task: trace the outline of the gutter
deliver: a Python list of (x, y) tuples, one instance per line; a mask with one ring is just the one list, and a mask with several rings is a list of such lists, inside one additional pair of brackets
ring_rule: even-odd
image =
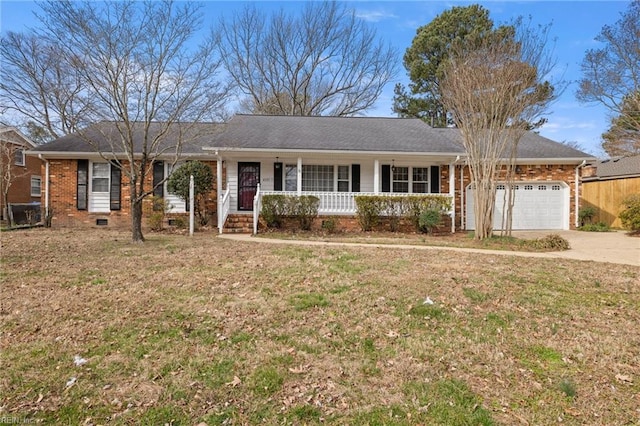
[(45, 163), (45, 207), (45, 218), (49, 216), (49, 173), (50, 175), (49, 166), (49, 161), (42, 156), (42, 154), (38, 154), (38, 158)]
[(583, 160), (583, 162), (575, 168), (575, 192), (574, 197), (575, 197), (574, 201), (575, 205), (575, 228), (579, 228), (579, 207), (580, 189), (579, 170), (586, 165), (586, 160)]

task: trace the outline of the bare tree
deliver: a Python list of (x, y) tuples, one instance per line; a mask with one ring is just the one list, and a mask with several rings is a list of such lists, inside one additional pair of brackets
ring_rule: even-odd
[(15, 144), (8, 140), (2, 140), (0, 143), (0, 192), (2, 201), (3, 211), (1, 212), (3, 217), (11, 219), (11, 215), (9, 213), (9, 191), (12, 184), (16, 179), (25, 176), (30, 173), (30, 171), (13, 166), (18, 152), (24, 149), (23, 146)]
[(0, 80), (0, 109), (16, 116), (17, 122), (11, 124), (18, 125), (35, 140), (44, 140), (57, 138), (76, 131), (83, 117), (85, 121), (90, 119), (82, 90), (82, 84), (75, 68), (67, 61), (63, 60), (64, 56), (60, 46), (40, 35), (9, 32), (2, 37), (0, 45), (0, 60), (2, 72)]
[(223, 40), (220, 52), (226, 68), (239, 91), (248, 98), (245, 103), (252, 111), (293, 115), (323, 115), (342, 116), (360, 113), (373, 106), (385, 85), (394, 77), (397, 67), (397, 54), (392, 48), (377, 41), (375, 31), (354, 16), (354, 12), (335, 2), (308, 2), (299, 16), (288, 16), (282, 11), (268, 18), (253, 6), (247, 7), (228, 22), (221, 21)]
[(540, 116), (553, 98), (553, 87), (544, 78), (552, 68), (553, 62), (545, 52), (548, 27), (535, 29), (518, 21), (514, 27), (518, 30), (512, 35), (496, 35), (471, 44), (459, 43), (453, 47), (441, 83), (443, 103), (461, 133), (474, 186), (475, 237), (479, 240), (493, 236), (493, 217), (496, 198), (496, 186), (499, 181), (506, 182), (507, 197), (504, 202), (507, 206), (507, 213), (502, 225), (509, 235), (511, 228), (511, 209), (513, 205), (513, 195), (510, 191), (519, 140), (530, 127), (530, 123)]
[(640, 92), (640, 0), (635, 0), (629, 3), (629, 8), (614, 25), (605, 25), (595, 40), (605, 45), (600, 49), (591, 49), (586, 52), (582, 64), (583, 77), (580, 81), (580, 87), (576, 94), (577, 99), (583, 102), (598, 103), (606, 107), (612, 116), (610, 130), (603, 135), (603, 149), (611, 155), (632, 154), (640, 152), (640, 113), (638, 97)]
[(50, 40), (59, 44), (63, 60), (72, 65), (81, 82), (83, 96), (91, 101), (85, 108), (89, 117), (112, 122), (109, 126), (91, 126), (76, 133), (89, 143), (107, 160), (122, 171), (124, 183), (128, 185), (130, 198), (133, 242), (142, 242), (142, 201), (153, 192), (147, 182), (154, 159), (170, 153), (175, 162), (181, 154), (182, 146), (201, 136), (197, 122), (215, 120), (228, 93), (218, 78), (220, 64), (215, 53), (218, 39), (213, 32), (197, 45), (193, 39), (202, 26), (200, 6), (190, 2), (157, 1), (79, 2), (64, 0), (43, 3), (40, 18)]
[(618, 116), (611, 118), (611, 124), (609, 130), (602, 135), (603, 141), (602, 146), (607, 153), (612, 156), (636, 155), (640, 154), (640, 90), (623, 97), (620, 113)]

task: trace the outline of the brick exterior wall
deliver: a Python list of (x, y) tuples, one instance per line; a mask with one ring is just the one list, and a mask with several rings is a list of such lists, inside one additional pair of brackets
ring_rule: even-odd
[[(0, 159), (3, 163), (0, 167), (3, 171), (5, 167), (10, 167), (10, 172), (13, 177), (7, 196), (8, 201), (4, 199), (4, 191), (0, 191), (0, 214), (4, 220), (4, 214), (7, 201), (10, 203), (23, 203), (40, 202), (41, 196), (31, 197), (31, 176), (41, 176), (41, 166), (42, 162), (39, 158), (30, 156), (25, 156), (25, 166), (20, 166), (16, 165), (14, 159), (13, 150), (11, 150), (9, 165), (5, 164), (7, 160), (4, 155), (0, 155)], [(43, 178), (41, 187), (44, 191), (44, 180)]]
[[(96, 227), (97, 219), (107, 219), (108, 223), (107, 227), (130, 228), (130, 195), (126, 175), (122, 175), (121, 210), (108, 213), (91, 213), (87, 211), (78, 211), (77, 206), (76, 184), (77, 176), (77, 160), (49, 160), (49, 205), (53, 212), (52, 226), (57, 227), (83, 226)], [(563, 181), (570, 187), (570, 227), (574, 229), (575, 207), (575, 165), (519, 165), (519, 172), (516, 177), (516, 181)], [(461, 229), (461, 211), (460, 206), (461, 194), (471, 182), (468, 166), (464, 168), (462, 173), (463, 177), (462, 187), (460, 183), (460, 175), (462, 166), (455, 166), (455, 215), (456, 229)], [(356, 217), (335, 216), (338, 229), (350, 231), (360, 229)], [(214, 188), (207, 196), (207, 210), (213, 214), (210, 222), (214, 227), (216, 223), (217, 196), (214, 181)], [(442, 193), (449, 193), (449, 166), (441, 166), (440, 171), (440, 189)], [(145, 200), (144, 217), (148, 218), (153, 212), (150, 196)], [(317, 219), (313, 229), (321, 229), (322, 221), (328, 218), (323, 216)], [(211, 167), (215, 177), (216, 161), (202, 161)], [(43, 190), (42, 203), (44, 207), (44, 164), (42, 170), (43, 181), (42, 186)], [(152, 174), (147, 177), (147, 187), (150, 188), (152, 183)], [(387, 224), (381, 223), (381, 229), (388, 228)], [(223, 182), (227, 171), (223, 167)], [(167, 219), (181, 215), (170, 214)], [(450, 222), (443, 227), (450, 230)], [(142, 225), (147, 225), (145, 220)]]
[[(102, 227), (130, 229), (131, 223), (131, 201), (128, 178), (122, 173), (121, 190), (121, 210), (104, 213), (94, 213), (84, 210), (77, 210), (77, 160), (49, 160), (49, 206), (53, 214), (52, 227), (74, 227), (78, 226), (93, 227)], [(208, 211), (213, 214), (213, 220), (215, 224), (216, 202), (216, 186), (215, 179), (216, 161), (202, 161), (211, 167), (214, 172), (213, 190), (207, 195), (206, 202)], [(143, 209), (143, 226), (146, 227), (146, 219), (154, 212), (150, 195), (145, 199)], [(153, 177), (151, 173), (146, 176), (145, 187), (151, 189)], [(42, 205), (44, 206), (44, 188), (45, 166), (42, 165), (43, 185)], [(179, 216), (189, 216), (185, 214), (171, 214), (166, 216), (165, 223), (171, 218)], [(97, 225), (98, 219), (107, 219), (107, 225)], [(124, 167), (128, 167), (125, 162)]]

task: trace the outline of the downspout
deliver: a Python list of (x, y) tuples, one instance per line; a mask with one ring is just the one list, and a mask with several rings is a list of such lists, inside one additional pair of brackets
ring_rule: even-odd
[(461, 218), (460, 216), (461, 224), (461, 229), (466, 231), (466, 221), (465, 200), (466, 192), (464, 186), (464, 165), (462, 165), (460, 172), (460, 188), (461, 193), (460, 202)]
[(38, 154), (38, 157), (40, 160), (45, 162), (45, 207), (45, 217), (46, 219), (49, 215), (49, 172), (50, 174), (49, 165), (49, 161), (43, 158), (42, 154)]
[(583, 162), (575, 168), (575, 195), (574, 193), (575, 201), (575, 228), (579, 228), (579, 199), (580, 195), (579, 178), (579, 170), (586, 165), (586, 160), (583, 160)]
[(449, 193), (452, 198), (451, 207), (450, 217), (451, 215), (451, 233), (454, 234), (455, 232), (455, 167), (456, 163), (460, 160), (459, 154), (454, 161), (449, 164)]

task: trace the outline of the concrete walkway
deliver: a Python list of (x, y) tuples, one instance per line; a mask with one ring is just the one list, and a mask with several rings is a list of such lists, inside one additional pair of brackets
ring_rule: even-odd
[(541, 253), (533, 252), (520, 252), (497, 250), (414, 245), (400, 244), (396, 245), (386, 244), (350, 243), (301, 240), (285, 240), (254, 237), (247, 234), (225, 234), (218, 236), (221, 238), (238, 241), (273, 244), (306, 245), (341, 246), (391, 248), (425, 250), (444, 250), (473, 253), (480, 253), (511, 256), (547, 258), (559, 258), (598, 262), (604, 262), (631, 265), (640, 267), (640, 237), (631, 237), (622, 232), (608, 232), (604, 233), (596, 232), (566, 231), (514, 231), (513, 236), (518, 238), (535, 239), (552, 233), (560, 235), (569, 241), (571, 249), (566, 251)]

